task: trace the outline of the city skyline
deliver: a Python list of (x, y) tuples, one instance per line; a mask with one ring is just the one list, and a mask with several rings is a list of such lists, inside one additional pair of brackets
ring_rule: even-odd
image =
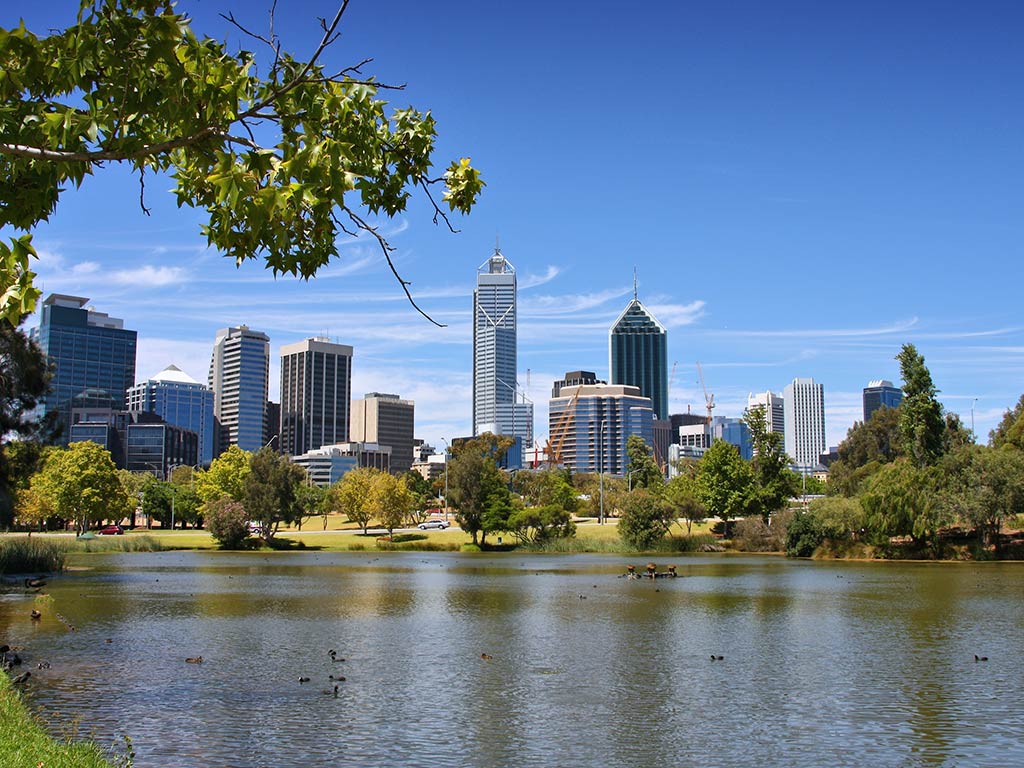
[[(123, 169), (111, 166), (64, 195), (50, 222), (35, 230), (43, 293), (79, 294), (139, 332), (136, 380), (143, 381), (171, 363), (203, 382), (216, 329), (245, 323), (271, 336), (270, 399), (279, 400), (279, 347), (321, 334), (354, 347), (353, 392), (386, 391), (416, 402), (417, 436), (435, 444), (471, 432), (472, 273), (499, 234), (503, 250), (519, 270), (518, 379), (535, 405), (534, 427), (543, 445), (551, 383), (570, 370), (590, 370), (607, 381), (607, 331), (630, 296), (635, 266), (644, 303), (669, 330), (668, 364), (679, 363), (669, 394), (670, 412), (704, 411), (695, 363), (700, 360), (719, 415), (739, 416), (750, 392), (779, 391), (794, 378), (811, 377), (825, 386), (827, 445), (836, 445), (862, 413), (862, 389), (873, 379), (900, 380), (895, 356), (904, 342), (918, 345), (947, 409), (974, 423), (981, 441), (1024, 390), (1024, 338), (1013, 278), (1020, 274), (1024, 107), (1015, 96), (1024, 58), (1010, 30), (1020, 29), (1022, 9), (1003, 3), (985, 9), (865, 6), (808, 10), (794, 4), (726, 9), (653, 6), (647, 14), (605, 16), (525, 3), (513, 11), (454, 2), (435, 9), (398, 1), (382, 26), (371, 3), (355, 2), (326, 64), (344, 66), (372, 55), (367, 71), (410, 87), (390, 100), (432, 110), (439, 126), (438, 161), (468, 154), (488, 182), (477, 211), (452, 220), (460, 235), (435, 226), (422, 199), (382, 229), (396, 247), (396, 264), (423, 309), (449, 327), (437, 329), (411, 310), (373, 243), (343, 244), (341, 258), (310, 283), (270, 275), (257, 263), (240, 268), (206, 249), (195, 210), (177, 209), (166, 178), (146, 176), (147, 218), (139, 209), (139, 183)], [(265, 27), (267, 9), (228, 1), (214, 5), (182, 0), (198, 31), (237, 43), (238, 35), (216, 13), (229, 12), (256, 30)], [(296, 3), (276, 21), (285, 49), (307, 53), (333, 3)], [(78, 3), (14, 4), (4, 17), (10, 27), (20, 14), (37, 33), (71, 22)], [(437, 41), (420, 34), (428, 20), (432, 28), (467, 28), (462, 44), (437, 55)], [(491, 50), (523, 42), (521, 68), (513, 70)], [(555, 72), (574, 89), (538, 87)], [(608, 50), (621, 51), (626, 70), (610, 68)]]

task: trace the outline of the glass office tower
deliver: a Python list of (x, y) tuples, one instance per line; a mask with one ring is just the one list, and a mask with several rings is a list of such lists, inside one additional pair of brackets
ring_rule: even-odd
[(125, 409), (126, 392), (134, 383), (135, 375), (137, 331), (125, 329), (123, 321), (87, 307), (89, 298), (52, 294), (43, 301), (40, 324), (33, 335), (54, 367), (50, 391), (42, 401), (43, 413), (58, 411), (62, 430), (62, 443), (67, 444), (73, 422), (72, 405), (77, 396), (81, 401), (83, 393), (101, 394), (116, 411)]
[(651, 399), (655, 419), (668, 419), (667, 329), (641, 304), (634, 291), (634, 297), (610, 329), (609, 336), (609, 375), (611, 384), (634, 386), (639, 388), (642, 395)]
[(195, 380), (175, 366), (171, 365), (148, 380), (132, 387), (128, 393), (128, 411), (156, 413), (167, 423), (195, 432), (198, 440), (198, 463), (203, 466), (209, 465), (213, 458), (215, 430), (214, 407), (214, 394), (207, 386)]

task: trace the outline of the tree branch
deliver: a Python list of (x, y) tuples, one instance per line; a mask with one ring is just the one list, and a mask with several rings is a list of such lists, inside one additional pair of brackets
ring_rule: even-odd
[(55, 150), (18, 144), (0, 143), (0, 154), (4, 154), (32, 159), (65, 162), (84, 162), (89, 163), (105, 161), (116, 161), (135, 160), (150, 156), (161, 154), (196, 143), (213, 135), (228, 136), (221, 128), (209, 126), (193, 134), (146, 146), (131, 152), (109, 150), (78, 152), (63, 150)]
[(446, 327), (446, 325), (435, 320), (416, 303), (408, 289), (409, 281), (404, 280), (398, 272), (391, 258), (390, 253), (394, 249), (380, 233), (376, 228), (370, 225), (349, 208), (345, 207), (343, 209), (349, 217), (358, 227), (374, 236), (381, 248), (390, 269), (400, 284), (410, 303), (420, 314), (437, 327)]

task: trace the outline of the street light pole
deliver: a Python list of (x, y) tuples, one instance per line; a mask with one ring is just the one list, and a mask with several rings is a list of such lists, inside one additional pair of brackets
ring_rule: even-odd
[(603, 525), (604, 521), (604, 501), (603, 478), (604, 450), (603, 437), (605, 422), (601, 421), (599, 425), (599, 494), (600, 498), (599, 513), (599, 525)]
[(971, 432), (972, 442), (976, 442), (974, 412), (975, 414), (975, 406), (978, 401), (978, 398), (974, 398), (972, 402), (971, 409)]
[(449, 521), (448, 484), (448, 466), (450, 455), (450, 445), (446, 438), (441, 437), (445, 444), (445, 479), (444, 502), (444, 510), (445, 520)]

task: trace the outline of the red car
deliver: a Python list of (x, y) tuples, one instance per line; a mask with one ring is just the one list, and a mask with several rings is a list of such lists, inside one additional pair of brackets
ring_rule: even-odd
[(115, 525), (108, 525), (101, 528), (96, 531), (97, 535), (124, 535), (124, 529), (119, 525), (113, 524)]

